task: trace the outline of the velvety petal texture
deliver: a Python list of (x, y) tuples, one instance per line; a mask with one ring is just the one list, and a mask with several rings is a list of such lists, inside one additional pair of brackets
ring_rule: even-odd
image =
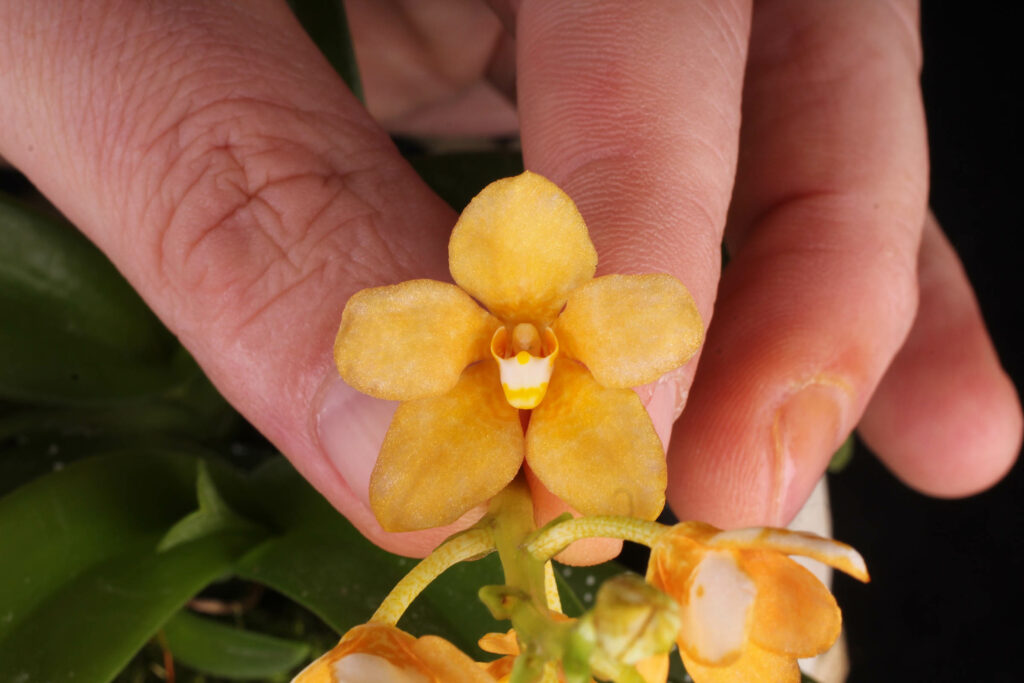
[(738, 657), (727, 666), (711, 666), (703, 664), (681, 651), (680, 654), (687, 672), (696, 683), (799, 683), (801, 676), (797, 661), (792, 658), (765, 650), (752, 643), (748, 643)]
[(440, 526), (454, 521), (468, 509), (489, 499), (514, 478), (524, 458), (524, 439), (518, 412), (506, 402), (500, 389), (497, 366), (491, 362), (475, 364), (466, 369), (455, 388), (445, 395), (405, 402), (399, 406), (387, 433), (370, 481), (370, 500), (372, 509), (383, 528), (389, 531), (409, 531)]
[(375, 397), (390, 400), (408, 400), (441, 394), (455, 386), (463, 370), (471, 363), (488, 356), (490, 339), (500, 323), (478, 305), (462, 290), (451, 284), (422, 279), (359, 291), (346, 304), (334, 347), (334, 357), (341, 377), (357, 390)]
[(685, 363), (697, 351), (703, 340), (703, 325), (692, 296), (678, 280), (666, 274), (610, 275), (593, 279), (570, 293), (565, 309), (553, 325), (565, 354), (583, 362), (600, 384), (610, 387), (629, 388), (652, 382), (666, 372)]
[(556, 185), (542, 176), (528, 171), (518, 176), (499, 180), (487, 186), (463, 211), (452, 233), (449, 245), (449, 264), (455, 282), (508, 324), (523, 322), (546, 325), (555, 318), (571, 291), (594, 276), (597, 256), (582, 218), (572, 200)]
[(744, 573), (752, 578), (757, 587), (751, 622), (750, 638), (763, 648), (793, 657), (810, 657), (827, 650), (838, 637), (841, 629), (841, 613), (832, 594), (810, 571), (788, 558), (773, 552), (753, 550), (740, 554), (740, 566)]
[(667, 476), (662, 446), (648, 415), (635, 392), (628, 389), (607, 388), (597, 383), (586, 369), (574, 361), (558, 359), (552, 374), (546, 398), (532, 413), (526, 436), (527, 459), (533, 471), (551, 492), (585, 515), (613, 514), (654, 520), (663, 508)]

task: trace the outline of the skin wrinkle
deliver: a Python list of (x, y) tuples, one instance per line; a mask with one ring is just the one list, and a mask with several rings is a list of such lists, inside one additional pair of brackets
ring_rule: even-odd
[[(161, 231), (165, 234), (157, 258), (165, 262), (167, 254), (173, 253), (167, 242), (168, 236), (175, 235), (181, 222), (179, 213), (188, 195), (198, 191), (199, 197), (190, 201), (192, 205), (209, 201), (205, 195), (210, 194), (216, 202), (228, 204), (228, 208), (204, 229), (208, 232), (228, 221), (231, 215), (246, 207), (253, 198), (261, 197), (271, 188), (296, 177), (288, 174), (288, 167), (301, 168), (309, 166), (308, 160), (319, 158), (316, 153), (306, 151), (294, 143), (275, 136), (268, 140), (260, 135), (248, 134), (232, 143), (230, 130), (241, 115), (233, 115), (225, 122), (215, 115), (213, 126), (203, 124), (209, 113), (215, 114), (222, 108), (229, 112), (238, 106), (252, 106), (251, 100), (213, 102), (193, 112), (186, 118), (158, 134), (172, 150), (173, 160), (160, 184), (173, 187), (180, 182), (180, 173), (200, 159), (207, 159), (206, 165), (186, 185), (185, 193), (164, 198), (164, 205), (171, 205), (169, 218), (154, 217), (154, 208), (147, 205), (146, 223), (158, 223), (167, 226)], [(226, 202), (219, 195), (223, 189), (222, 183), (233, 174), (241, 174), (243, 178), (231, 182), (238, 197)], [(274, 166), (265, 157), (277, 162), (289, 156), (297, 157), (294, 163), (284, 165), (285, 175), (274, 179), (268, 174)], [(272, 225), (262, 225), (268, 238), (280, 248), (282, 254), (287, 255), (288, 249), (280, 237), (275, 237)], [(325, 177), (338, 177), (343, 184), (347, 181), (325, 163), (319, 161)], [(218, 171), (212, 170), (218, 153), (227, 155), (221, 162), (225, 167)], [(280, 234), (305, 234), (305, 229), (293, 230), (281, 224)], [(227, 142), (216, 142), (223, 135), (217, 131), (228, 127)], [(250, 191), (248, 187), (259, 177), (262, 186)], [(190, 140), (188, 128), (198, 131)], [(262, 111), (265, 104), (260, 102), (255, 108)], [(356, 175), (358, 171), (352, 170), (347, 175)], [(286, 144), (297, 149), (285, 149)], [(183, 230), (195, 230), (186, 225)]]
[[(182, 251), (171, 271), (189, 273), (191, 263), (210, 263), (209, 253), (237, 243), (237, 238), (229, 237), (226, 244), (218, 243), (222, 234), (242, 230), (249, 249), (262, 255), (258, 258), (247, 257), (248, 267), (256, 260), (266, 260), (266, 267), (239, 280), (219, 278), (211, 283), (205, 283), (205, 272), (199, 281), (193, 280), (183, 294), (190, 297), (197, 290), (211, 290), (217, 292), (225, 310), (236, 311), (240, 319), (227, 333), (229, 338), (239, 337), (263, 313), (311, 278), (322, 275), (328, 264), (319, 254), (336, 254), (337, 250), (315, 248), (315, 244), (343, 235), (351, 248), (349, 264), (359, 263), (355, 256), (363, 251), (378, 255), (376, 259), (387, 259), (380, 255), (378, 215), (367, 207), (365, 213), (356, 212), (340, 223), (324, 219), (329, 208), (340, 204), (329, 199), (317, 212), (319, 219), (303, 220), (301, 225), (289, 225), (273, 202), (265, 197), (269, 192), (297, 180), (318, 180), (324, 183), (334, 180), (339, 186), (332, 197), (352, 196), (345, 179), (339, 176), (323, 178), (314, 174), (299, 174), (268, 183), (251, 195), (241, 187), (239, 203), (231, 207), (226, 215), (219, 217), (192, 242), (181, 247), (164, 247), (172, 251)], [(362, 249), (353, 245), (368, 238), (372, 244)], [(353, 271), (344, 264), (335, 263), (333, 267)], [(350, 198), (346, 206), (350, 213), (353, 203)], [(175, 228), (171, 227), (167, 232), (173, 235)], [(253, 244), (253, 237), (262, 238)], [(273, 293), (268, 298), (264, 291)], [(371, 265), (369, 273), (376, 272)]]
[[(707, 35), (707, 43), (713, 47), (706, 53), (713, 57), (720, 69), (718, 75), (727, 80), (730, 85), (737, 89), (742, 87), (742, 72), (736, 73), (730, 67), (730, 63), (746, 53), (749, 37), (750, 24), (742, 18), (744, 14), (749, 14), (749, 9), (745, 7), (741, 10), (740, 6), (748, 3), (733, 4), (730, 12), (730, 3), (722, 2), (714, 4), (716, 11), (711, 11), (711, 6), (700, 2), (695, 6), (716, 25), (714, 32), (704, 24), (699, 24)], [(724, 55), (717, 49), (720, 46), (727, 47), (732, 54)], [(742, 34), (735, 29), (742, 26), (748, 30)], [(717, 108), (720, 102), (711, 103)]]

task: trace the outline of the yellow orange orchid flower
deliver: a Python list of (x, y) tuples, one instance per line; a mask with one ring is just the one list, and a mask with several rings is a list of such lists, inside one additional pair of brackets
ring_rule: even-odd
[(862, 557), (850, 546), (811, 534), (780, 529), (758, 528), (724, 531), (698, 521), (676, 524), (654, 542), (646, 579), (676, 599), (682, 609), (682, 622), (677, 641), (685, 667), (696, 683), (718, 683), (748, 681), (768, 683), (799, 682), (800, 676), (797, 659), (817, 655), (830, 647), (840, 633), (841, 613), (831, 593), (814, 575), (787, 556), (794, 555), (809, 557), (841, 570), (864, 582), (869, 577)]
[[(449, 266), (456, 285), (422, 279), (360, 291), (346, 304), (333, 352), (342, 379), (357, 389), (378, 398), (403, 401), (393, 419), (371, 479), (369, 501), (385, 530), (406, 531), (443, 525), (490, 498), (511, 481), (525, 460), (547, 489), (584, 514), (616, 514), (653, 519), (663, 507), (666, 473), (661, 444), (641, 403), (631, 388), (651, 382), (692, 357), (702, 341), (703, 327), (693, 299), (683, 285), (667, 274), (594, 276), (597, 259), (585, 225), (572, 200), (552, 182), (532, 172), (489, 184), (463, 211), (450, 237)], [(525, 435), (518, 410), (531, 409)]]
[(495, 677), (449, 642), (436, 636), (415, 637), (391, 625), (371, 622), (353, 628), (344, 635), (339, 644), (316, 660), (293, 679), (292, 683), (495, 683)]

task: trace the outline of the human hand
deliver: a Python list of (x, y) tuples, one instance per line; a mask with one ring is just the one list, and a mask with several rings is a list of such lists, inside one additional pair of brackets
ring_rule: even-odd
[[(780, 2), (751, 10), (747, 3), (525, 3), (497, 7), (507, 26), (515, 26), (518, 115), (526, 165), (560, 184), (578, 204), (600, 255), (600, 272), (668, 271), (685, 282), (711, 326), (695, 382), (696, 362), (642, 393), (663, 439), (689, 394), (688, 406), (671, 435), (669, 500), (679, 515), (720, 525), (783, 524), (796, 512), (844, 435), (860, 421), (864, 437), (895, 472), (910, 484), (936, 495), (964, 495), (989, 485), (1010, 466), (1020, 440), (1020, 405), (998, 364), (964, 275), (933, 222), (925, 227), (926, 153), (917, 77), (920, 59), (914, 5), (881, 2), (814, 5)], [(365, 506), (369, 475), (391, 411), (388, 405), (356, 394), (337, 379), (329, 350), (344, 302), (358, 289), (419, 277), (447, 278), (446, 243), (455, 215), (423, 185), (318, 54), (281, 2), (171, 4), (138, 6), (99, 2), (6, 5), (1, 11), (0, 153), (15, 163), (107, 253), (194, 355), (220, 389), (362, 531), (383, 547), (411, 554), (423, 553), (452, 530), (386, 535)], [(502, 26), (468, 3), (349, 3), (353, 31), (381, 52), (363, 50), (370, 107), (395, 130), (499, 133), (516, 121), (485, 77), (510, 84), (512, 70), (499, 47)], [(734, 258), (719, 284), (719, 247), (723, 234)], [(541, 494), (543, 516), (559, 507)], [(436, 67), (411, 72), (423, 56)]]

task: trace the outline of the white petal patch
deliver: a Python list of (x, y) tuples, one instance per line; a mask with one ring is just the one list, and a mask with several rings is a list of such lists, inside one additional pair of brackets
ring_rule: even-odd
[(418, 671), (411, 671), (397, 667), (386, 659), (382, 657), (365, 653), (354, 653), (340, 659), (334, 664), (333, 671), (334, 683), (429, 683), (429, 679)]
[(775, 551), (787, 555), (798, 555), (815, 559), (842, 571), (862, 581), (868, 581), (867, 568), (862, 556), (853, 548), (846, 544), (806, 532), (791, 531), (784, 529), (753, 527), (719, 532), (706, 542), (709, 547), (762, 549)]
[(683, 605), (680, 638), (689, 653), (700, 662), (709, 665), (723, 664), (739, 655), (746, 638), (748, 617), (756, 595), (756, 587), (753, 581), (740, 569), (731, 553), (724, 551), (710, 551), (693, 571), (688, 597), (688, 604)]
[(501, 327), (493, 335), (491, 345), (491, 352), (499, 367), (501, 384), (506, 398), (510, 405), (518, 409), (533, 409), (541, 402), (546, 393), (555, 361), (558, 355), (558, 344), (553, 332), (549, 329), (545, 330), (543, 351), (546, 355), (538, 357), (526, 350), (518, 350), (509, 341), (507, 328)]

